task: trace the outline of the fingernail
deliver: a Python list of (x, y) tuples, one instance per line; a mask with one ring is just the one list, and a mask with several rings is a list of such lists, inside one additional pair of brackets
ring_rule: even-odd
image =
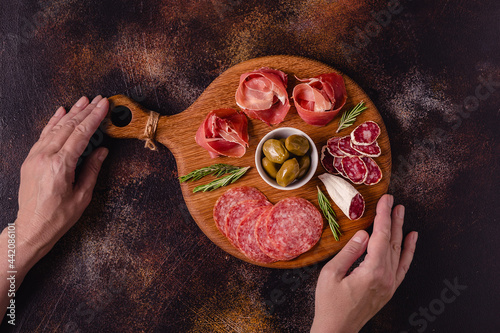
[(59, 107), (56, 111), (54, 115), (56, 117), (62, 116), (65, 112), (65, 111), (64, 107), (60, 106), (62, 107)]
[(356, 233), (352, 239), (353, 242), (360, 243), (360, 244), (363, 243), (363, 239), (358, 233), (360, 232)]
[(398, 207), (396, 213), (399, 218), (404, 218), (405, 212), (405, 207), (401, 205), (399, 206)]
[(97, 105), (98, 108), (104, 107), (104, 106), (107, 102), (107, 98), (102, 98)]
[(106, 148), (102, 149), (101, 149), (97, 157), (99, 160), (99, 161), (103, 162), (104, 160), (107, 156), (109, 152), (110, 151)]
[(101, 97), (103, 96), (99, 95), (97, 96), (92, 100), (91, 104), (95, 104), (101, 99), (103, 98)]
[(392, 195), (388, 195), (387, 203), (390, 209), (391, 208), (392, 208), (394, 201), (394, 197)]
[(76, 107), (81, 107), (85, 104), (86, 98), (85, 96), (82, 96), (75, 104)]

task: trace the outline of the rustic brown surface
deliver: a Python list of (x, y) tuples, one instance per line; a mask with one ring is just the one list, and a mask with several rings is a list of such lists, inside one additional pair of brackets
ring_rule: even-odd
[[(372, 0), (246, 1), (231, 0), (59, 1), (0, 1), (0, 207), (2, 227), (16, 218), (20, 165), (57, 106), (69, 107), (81, 96), (128, 94), (147, 108), (172, 116), (188, 108), (217, 76), (235, 64), (261, 56), (284, 54), (310, 57), (338, 69), (358, 83), (376, 105), (388, 130), (393, 158), (390, 191), (407, 208), (404, 232), (419, 230), (418, 249), (410, 271), (391, 301), (364, 327), (363, 332), (418, 332), (409, 317), (418, 312), (441, 298), (445, 279), (468, 287), (437, 315), (429, 313), (424, 332), (499, 332), (498, 210), (500, 70), (499, 2), (495, 0), (402, 0), (398, 11), (385, 26), (367, 36), (362, 30), (375, 27), (373, 14), (387, 9), (388, 2)], [(300, 269), (277, 270), (255, 266), (228, 255), (202, 233), (189, 214), (183, 200), (174, 158), (170, 151), (160, 145), (158, 152), (150, 152), (141, 141), (104, 138), (100, 144), (111, 148), (90, 206), (77, 224), (28, 275), (17, 296), (17, 327), (0, 326), (2, 332), (60, 332), (65, 331), (100, 332), (308, 332), (313, 317), (314, 287), (323, 262)], [(482, 96), (477, 106), (472, 98), (478, 90)], [(480, 85), (491, 77), (488, 88)]]
[[(340, 115), (326, 126), (320, 127), (306, 124), (298, 115), (293, 105), (285, 120), (277, 126), (271, 127), (259, 120), (249, 119), (249, 148), (243, 157), (211, 159), (203, 148), (196, 144), (194, 137), (199, 126), (211, 110), (230, 107), (238, 109), (234, 96), (241, 74), (263, 67), (268, 67), (278, 69), (286, 73), (290, 79), (288, 87), (289, 95), (298, 81), (293, 77), (308, 78), (321, 74), (335, 72), (333, 68), (321, 63), (300, 57), (279, 55), (252, 59), (231, 67), (214, 80), (194, 103), (181, 113), (160, 118), (155, 139), (170, 149), (175, 158), (179, 175), (185, 175), (194, 170), (217, 163), (229, 163), (235, 165), (253, 167), (237, 183), (214, 191), (202, 193), (192, 193), (194, 187), (209, 182), (212, 178), (182, 184), (181, 189), (187, 206), (193, 218), (204, 233), (216, 244), (230, 254), (243, 260), (266, 267), (275, 268), (298, 268), (314, 264), (336, 254), (358, 230), (365, 229), (372, 224), (378, 199), (387, 191), (390, 182), (391, 156), (389, 139), (382, 119), (378, 111), (364, 91), (348, 77), (344, 77), (348, 99), (344, 110), (349, 110), (363, 100), (368, 109), (357, 118), (354, 125), (336, 134)], [(383, 173), (383, 180), (374, 186), (354, 185), (365, 199), (366, 207), (364, 217), (352, 222), (339, 209), (335, 208), (343, 233), (339, 241), (335, 240), (327, 222), (325, 222), (321, 239), (311, 250), (292, 260), (265, 264), (253, 262), (232, 245), (224, 235), (220, 233), (213, 220), (213, 208), (218, 198), (229, 188), (236, 186), (249, 186), (257, 188), (266, 195), (273, 204), (287, 197), (295, 196), (309, 200), (319, 209), (317, 198), (317, 185), (326, 193), (324, 186), (317, 176), (325, 172), (320, 163), (312, 180), (298, 189), (286, 191), (276, 189), (267, 184), (259, 175), (255, 166), (255, 156), (256, 148), (262, 137), (274, 128), (283, 127), (292, 127), (304, 131), (316, 144), (319, 153), (330, 137), (348, 135), (356, 126), (367, 120), (377, 121), (382, 131), (377, 141), (383, 152), (380, 157), (375, 158)], [(111, 97), (112, 104), (110, 110), (111, 115), (116, 107), (127, 106), (132, 114), (131, 122), (126, 126), (118, 127), (113, 125), (110, 117), (106, 123), (105, 132), (115, 138), (130, 138), (143, 139), (149, 112), (123, 95)]]

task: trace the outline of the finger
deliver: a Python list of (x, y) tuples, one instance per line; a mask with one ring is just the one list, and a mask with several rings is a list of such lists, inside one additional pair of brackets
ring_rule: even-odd
[[(67, 121), (72, 118), (79, 112), (84, 109), (89, 104), (88, 101), (87, 97), (83, 96), (76, 102), (67, 114), (65, 113), (54, 125), (50, 130), (48, 130), (46, 134), (52, 133), (53, 136), (61, 126)], [(50, 132), (54, 127), (55, 126), (57, 126), (55, 131)]]
[(418, 238), (418, 232), (412, 232), (406, 236), (404, 243), (404, 247), (402, 251), (401, 256), (396, 274), (396, 286), (399, 287), (409, 269), (411, 263), (413, 259), (416, 247), (416, 243)]
[(391, 233), (391, 212), (394, 199), (392, 195), (387, 195), (387, 194), (381, 197), (377, 205), (372, 234), (368, 246), (368, 252), (366, 261), (377, 265), (381, 263), (385, 260), (390, 247)]
[(397, 205), (394, 209), (392, 213), (391, 241), (392, 261), (393, 267), (393, 271), (396, 271), (400, 260), (402, 240), (403, 236), (402, 229), (404, 221), (405, 207), (401, 205)]
[(342, 280), (345, 276), (347, 272), (354, 262), (363, 254), (366, 249), (368, 238), (369, 238), (367, 232), (363, 230), (361, 230), (356, 233), (336, 256), (325, 265), (324, 269), (330, 270), (338, 281)]
[(64, 108), (62, 107), (63, 106), (59, 107), (55, 113), (51, 118), (48, 123), (42, 131), (39, 140), (42, 140), (52, 129), (63, 117), (66, 113)]
[[(47, 150), (54, 153), (59, 151), (63, 146), (71, 135), (79, 125), (97, 106), (96, 104), (92, 103), (86, 106), (83, 110), (76, 114), (71, 118), (67, 118), (65, 117), (59, 121), (57, 125), (53, 127), (53, 129), (51, 132), (52, 136), (48, 135), (47, 139), (50, 139), (50, 142), (47, 147)], [(93, 102), (97, 99), (99, 102), (103, 99), (99, 95)]]
[(99, 126), (101, 122), (107, 114), (109, 104), (107, 99), (103, 98), (87, 117), (78, 125), (61, 148), (60, 153), (67, 158), (66, 160), (70, 167), (71, 168), (75, 167), (79, 156), (85, 151), (90, 139)]
[(89, 203), (92, 195), (93, 190), (95, 186), (98, 175), (101, 168), (102, 164), (109, 152), (107, 148), (101, 147), (94, 151), (88, 158), (85, 162), (83, 166), (82, 171), (79, 177), (75, 186), (75, 191), (79, 196), (79, 198), (85, 203), (85, 207)]

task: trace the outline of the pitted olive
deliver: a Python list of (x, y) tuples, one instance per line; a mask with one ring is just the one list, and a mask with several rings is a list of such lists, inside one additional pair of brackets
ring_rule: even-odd
[(279, 185), (285, 187), (294, 181), (297, 177), (299, 173), (299, 164), (298, 162), (295, 158), (285, 161), (278, 172), (276, 176), (276, 180), (278, 184)]
[(309, 141), (304, 136), (298, 135), (291, 135), (286, 139), (285, 144), (286, 149), (291, 153), (297, 156), (303, 156), (308, 152), (309, 148)]
[(297, 177), (297, 179), (301, 178), (308, 172), (311, 162), (309, 155), (303, 155), (299, 160), (299, 173)]
[(262, 160), (262, 165), (267, 174), (274, 179), (276, 179), (276, 176), (281, 166), (281, 165), (272, 162), (266, 157), (265, 156)]
[(266, 157), (273, 163), (282, 164), (289, 158), (289, 153), (283, 144), (280, 140), (273, 139), (269, 139), (264, 143), (263, 148), (263, 152)]

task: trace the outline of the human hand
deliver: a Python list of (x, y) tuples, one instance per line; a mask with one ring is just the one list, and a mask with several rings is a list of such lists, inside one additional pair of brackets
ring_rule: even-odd
[(71, 109), (66, 115), (63, 107), (58, 109), (42, 132), (39, 139), (31, 149), (21, 168), (21, 179), (19, 193), (19, 210), (17, 219), (15, 224), (17, 243), (24, 251), (18, 250), (17, 263), (24, 263), (28, 269), (49, 251), (61, 236), (69, 230), (80, 217), (90, 202), (99, 171), (108, 152), (107, 148), (100, 148), (91, 153), (85, 162), (79, 177), (75, 180), (75, 171), (78, 160), (86, 148), (90, 139), (106, 115), (109, 107), (108, 99), (98, 96), (89, 104), (87, 97), (82, 97)]
[[(404, 206), (399, 205), (391, 212), (394, 200), (393, 196), (385, 195), (378, 201), (372, 234), (370, 238), (365, 230), (358, 231), (339, 253), (323, 267), (319, 277), (316, 290), (315, 315), (311, 332), (357, 332), (389, 301), (404, 278), (412, 261), (418, 236), (418, 232), (412, 232), (405, 237), (403, 250), (401, 250), (402, 238), (402, 227), (404, 220)], [(367, 254), (363, 262), (346, 277), (347, 272), (354, 262), (367, 250)]]

